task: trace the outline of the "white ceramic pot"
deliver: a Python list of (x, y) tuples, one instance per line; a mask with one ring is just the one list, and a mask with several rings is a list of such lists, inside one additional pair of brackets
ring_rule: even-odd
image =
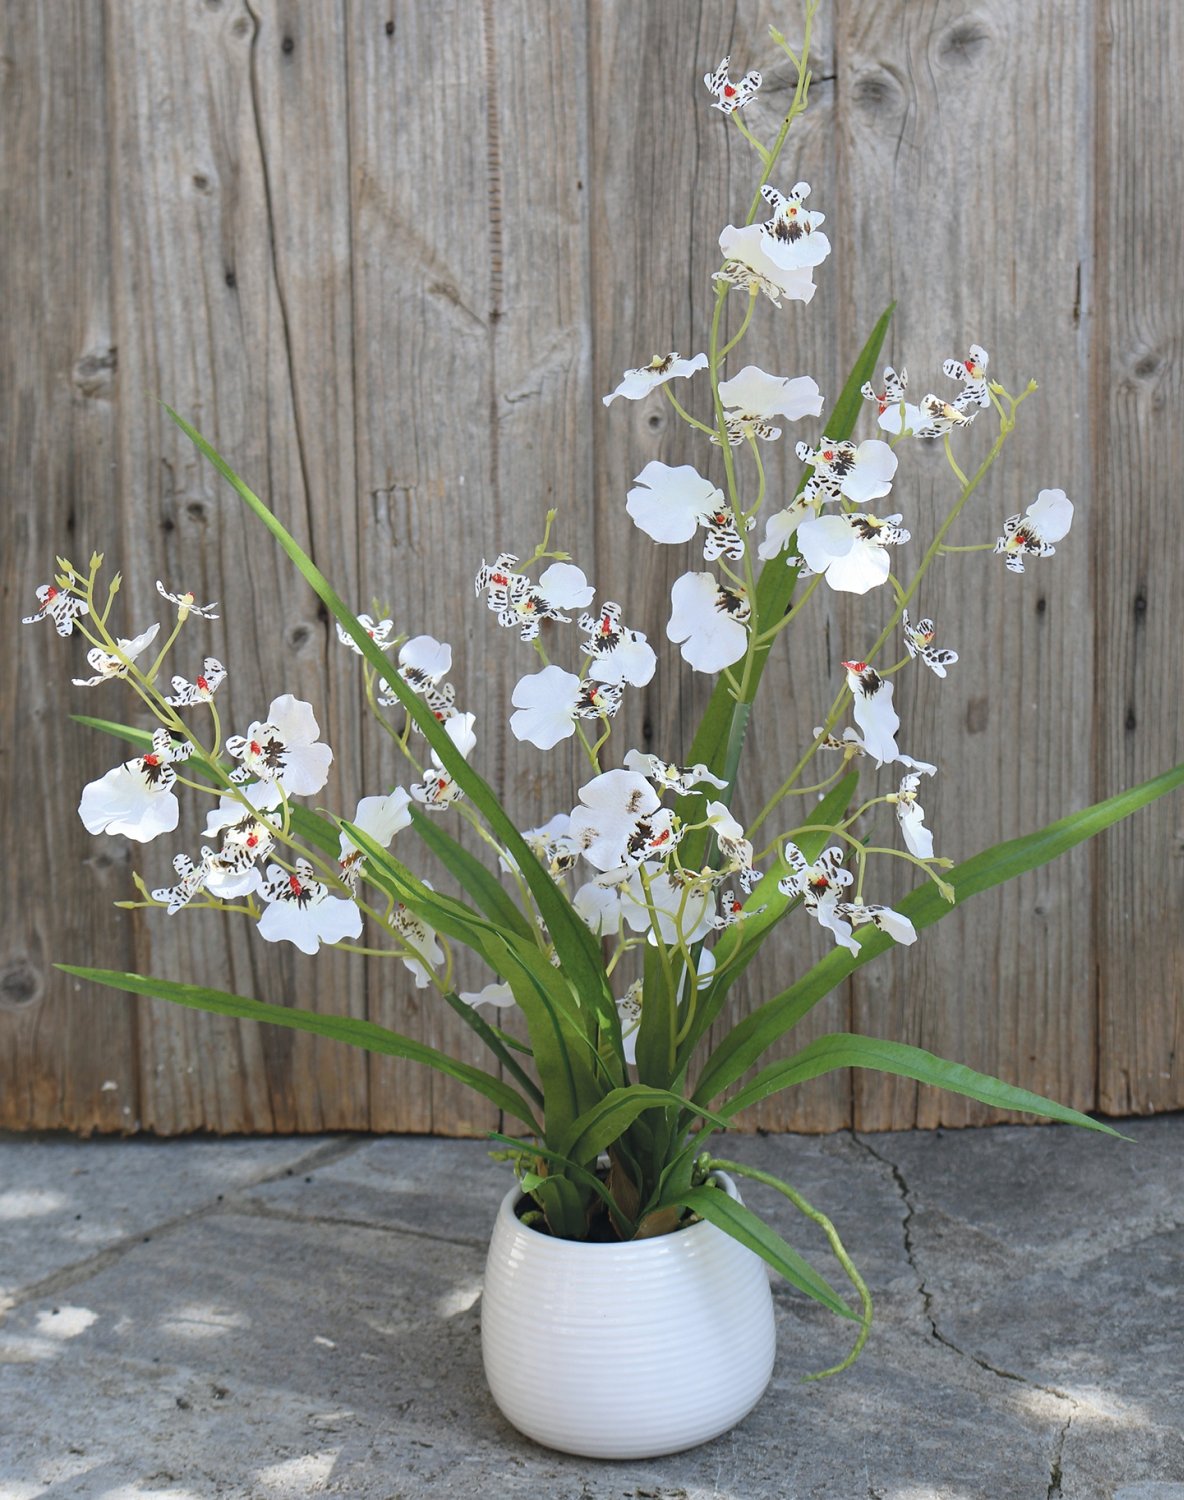
[[(775, 1344), (772, 1300), (764, 1261), (705, 1220), (669, 1235), (617, 1244), (563, 1241), (525, 1227), (514, 1212), (522, 1194), (516, 1185), (501, 1202), (488, 1252), (481, 1315), (485, 1376), (498, 1407), (513, 1425), (533, 1440), (557, 1450), (603, 1459), (651, 1457), (691, 1447), (719, 1435), (740, 1421), (760, 1399), (771, 1377)], [(727, 1191), (738, 1197), (731, 1180), (716, 1174)]]

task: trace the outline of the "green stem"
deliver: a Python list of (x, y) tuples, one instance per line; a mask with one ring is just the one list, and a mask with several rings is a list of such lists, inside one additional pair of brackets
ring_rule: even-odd
[(832, 1253), (851, 1282), (860, 1298), (861, 1306), (860, 1332), (850, 1353), (839, 1364), (803, 1378), (812, 1381), (841, 1373), (852, 1365), (864, 1348), (871, 1329), (873, 1310), (872, 1300), (866, 1284), (846, 1251), (832, 1222), (792, 1187), (766, 1172), (735, 1161), (712, 1158), (706, 1163), (707, 1171), (721, 1170), (754, 1180), (772, 1188), (787, 1198), (802, 1214), (820, 1227), (827, 1237)]

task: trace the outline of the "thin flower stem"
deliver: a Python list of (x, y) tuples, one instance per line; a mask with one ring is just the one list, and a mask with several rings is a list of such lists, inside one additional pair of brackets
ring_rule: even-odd
[(758, 473), (758, 490), (757, 497), (749, 513), (755, 513), (763, 505), (766, 493), (766, 473), (759, 445), (754, 435), (750, 432), (747, 439)]
[(224, 794), (220, 787), (206, 783), (198, 782), (174, 772), (176, 783), (201, 793), (219, 798)]
[(344, 941), (339, 941), (332, 944), (335, 950), (371, 957), (390, 958), (396, 958), (401, 956), (396, 949), (380, 949), (356, 944)]
[(950, 435), (948, 430), (944, 437), (944, 449), (947, 460), (960, 485), (964, 487), (968, 484), (967, 477), (955, 459), (953, 453), (950, 441)]
[(651, 929), (655, 937), (661, 966), (667, 987), (671, 1006), (677, 1008), (677, 987), (668, 949), (662, 939), (649, 876), (644, 867), (639, 865), (638, 870), (645, 897), (645, 903), (649, 916)]
[(749, 302), (739, 329), (723, 348), (720, 352), (719, 359), (721, 363), (725, 360), (727, 356), (742, 340), (749, 327), (756, 301), (759, 295), (759, 289), (755, 286), (751, 286), (749, 296)]
[(714, 436), (714, 430), (689, 414), (677, 399), (670, 387), (669, 383), (664, 383), (662, 388), (674, 410), (686, 423), (709, 436)]
[(832, 1252), (859, 1296), (861, 1305), (860, 1332), (850, 1353), (839, 1364), (803, 1378), (811, 1382), (840, 1373), (851, 1366), (858, 1357), (866, 1343), (872, 1325), (873, 1305), (867, 1286), (845, 1249), (832, 1222), (793, 1188), (770, 1174), (745, 1164), (723, 1159), (711, 1159), (705, 1164), (707, 1172), (721, 1170), (750, 1178), (774, 1189), (784, 1195), (802, 1214), (820, 1227), (826, 1235)]
[(742, 121), (738, 110), (732, 110), (730, 118), (745, 139), (759, 155), (763, 165), (767, 168), (770, 162), (770, 150), (761, 144)]
[(995, 544), (988, 542), (977, 544), (959, 545), (943, 544), (939, 550), (939, 555), (959, 553), (967, 553), (979, 551), (994, 551)]
[(820, 573), (810, 580), (803, 593), (777, 624), (756, 636), (757, 647), (763, 647), (772, 642), (792, 621), (803, 607), (807, 604), (822, 580)]
[(144, 675), (149, 683), (153, 683), (168, 653), (178, 638), (182, 627), (188, 615), (188, 611), (181, 612), (179, 609), (177, 619), (171, 632), (161, 649), (152, 666)]

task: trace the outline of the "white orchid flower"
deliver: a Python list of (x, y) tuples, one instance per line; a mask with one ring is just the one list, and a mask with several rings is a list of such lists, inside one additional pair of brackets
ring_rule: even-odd
[(690, 359), (683, 359), (676, 351), (666, 356), (655, 356), (648, 366), (625, 371), (623, 379), (613, 392), (603, 397), (603, 403), (607, 406), (620, 396), (630, 400), (639, 400), (650, 394), (656, 388), (674, 378), (687, 378), (697, 371), (707, 367), (708, 359), (706, 354), (699, 354)]
[(183, 622), (191, 614), (210, 620), (216, 620), (220, 616), (216, 613), (217, 601), (200, 606), (195, 603), (195, 595), (191, 592), (173, 593), (166, 589), (162, 581), (157, 579), (156, 586), (158, 593), (167, 600), (177, 605), (179, 621)]
[(762, 76), (759, 71), (749, 70), (738, 83), (733, 84), (729, 76), (730, 56), (725, 56), (717, 69), (704, 75), (704, 85), (715, 97), (712, 106), (728, 115), (745, 106), (754, 97), (762, 82)]
[(784, 846), (783, 855), (791, 873), (778, 882), (778, 891), (790, 897), (801, 897), (805, 908), (821, 925), (832, 933), (838, 943), (854, 952), (859, 952), (849, 923), (837, 909), (843, 889), (853, 883), (853, 875), (842, 867), (842, 850), (834, 846), (826, 849), (812, 865), (797, 845), (790, 841)]
[[(398, 906), (389, 919), (392, 928), (412, 952), (398, 955), (405, 967), (413, 975), (417, 989), (426, 988), (432, 981), (432, 973), (443, 965), (445, 956), (439, 945), (436, 932), (428, 923), (403, 906)], [(425, 881), (427, 888), (432, 889), (430, 883)]]
[(779, 416), (791, 421), (821, 414), (823, 398), (813, 377), (778, 377), (770, 375), (753, 365), (744, 367), (736, 376), (719, 384), (719, 395), (725, 409), (725, 421), (730, 443), (736, 444), (750, 434), (766, 440), (774, 440), (781, 436), (781, 428), (773, 426), (770, 419)]
[(906, 430), (914, 433), (924, 423), (920, 407), (906, 401), (905, 396), (908, 380), (907, 371), (902, 368), (898, 373), (892, 366), (886, 366), (883, 372), (883, 389), (878, 393), (869, 381), (860, 388), (863, 398), (877, 405), (877, 425), (884, 431), (895, 436)]
[(471, 1007), (488, 1004), (498, 1008), (512, 1007), (516, 1002), (510, 985), (504, 982), (493, 982), (485, 985), (479, 992), (460, 991), (458, 998)]
[(920, 783), (920, 775), (914, 772), (903, 777), (900, 782), (898, 792), (890, 795), (887, 800), (895, 805), (897, 818), (906, 846), (915, 857), (928, 860), (934, 857), (933, 833), (924, 826), (924, 811), (917, 799), (917, 793)]
[(747, 624), (751, 613), (751, 604), (744, 590), (733, 590), (723, 585), (711, 573), (686, 573), (676, 580), (671, 591), (671, 613), (666, 632), (669, 639), (679, 644), (683, 658), (698, 672), (717, 672), (739, 660), (746, 653), (748, 642)]
[[(431, 766), (425, 768), (424, 781), (409, 787), (410, 796), (430, 811), (441, 811), (464, 795), (449, 771), (444, 768), (435, 750), (431, 751)], [(467, 761), (477, 741), (473, 728), (476, 716), (472, 713), (454, 715), (443, 724), (444, 730), (461, 756)]]
[(54, 584), (43, 584), (36, 588), (35, 593), (39, 603), (39, 609), (35, 614), (22, 618), (22, 623), (35, 623), (44, 618), (52, 618), (58, 634), (63, 637), (72, 634), (76, 620), (90, 613), (87, 603)]
[[(394, 629), (394, 623), (389, 617), (376, 621), (368, 614), (359, 614), (356, 618), (367, 634), (381, 651), (389, 647)], [(363, 654), (361, 648), (340, 622), (336, 622), (336, 631), (339, 641), (359, 657)]]
[[(385, 796), (371, 796), (362, 798), (358, 803), (352, 822), (357, 828), (383, 847), (389, 847), (396, 833), (411, 824), (410, 808), (411, 799), (408, 792), (400, 787)], [(339, 848), (339, 870), (341, 878), (352, 892), (356, 889), (365, 855), (346, 832), (341, 832)]]
[(797, 549), (813, 573), (823, 574), (832, 590), (862, 595), (887, 581), (891, 564), (885, 547), (909, 541), (910, 533), (898, 525), (902, 518), (899, 513), (882, 519), (866, 513), (854, 512), (822, 516), (802, 521), (797, 530)]
[(983, 409), (991, 405), (987, 376), (989, 357), (986, 351), (979, 346), (971, 344), (967, 357), (961, 360), (949, 359), (943, 362), (943, 372), (947, 377), (961, 381), (964, 387), (954, 403), (959, 411), (966, 412), (972, 405)]
[(621, 623), (621, 606), (611, 601), (603, 603), (597, 615), (586, 614), (580, 617), (579, 628), (590, 637), (581, 647), (593, 659), (588, 674), (595, 682), (639, 686), (647, 685), (656, 671), (657, 658), (644, 633), (623, 627)]
[(117, 639), (117, 653), (109, 653), (96, 646), (87, 653), (87, 663), (97, 675), (87, 679), (72, 678), (73, 685), (90, 687), (111, 679), (126, 677), (131, 663), (143, 653), (159, 632), (159, 624), (153, 624), (148, 630), (131, 639)]
[(289, 941), (308, 955), (316, 954), (322, 943), (331, 944), (361, 935), (363, 915), (353, 901), (330, 895), (326, 885), (316, 880), (313, 868), (307, 861), (298, 858), (293, 874), (274, 864), (268, 866), (262, 893), (267, 903), (258, 923), (259, 934), (268, 942)]
[(703, 762), (690, 767), (681, 767), (664, 761), (658, 756), (631, 749), (625, 754), (624, 763), (626, 768), (643, 775), (661, 789), (673, 791), (683, 796), (698, 786), (706, 784), (722, 790), (727, 786), (726, 780), (715, 776)]
[(886, 933), (897, 943), (908, 947), (917, 941), (917, 935), (914, 925), (908, 917), (885, 905), (873, 904), (838, 902), (835, 909), (838, 917), (856, 927), (868, 923), (874, 924), (878, 929)]
[(331, 748), (319, 742), (319, 729), (311, 705), (285, 693), (271, 702), (266, 721), (252, 723), (246, 736), (230, 737), (226, 742), (226, 753), (242, 763), (231, 775), (231, 780), (240, 782), (252, 777), (266, 781), (277, 781), (288, 795), (310, 796), (325, 787), (333, 754)]
[(81, 819), (90, 833), (121, 834), (137, 842), (149, 842), (160, 834), (175, 831), (179, 821), (179, 803), (172, 789), (176, 780), (173, 764), (188, 759), (192, 749), (189, 741), (175, 741), (163, 726), (153, 733), (151, 750), (118, 766), (84, 787), (78, 810)]
[(580, 804), (571, 813), (570, 830), (590, 864), (602, 871), (614, 871), (669, 852), (682, 837), (672, 811), (661, 807), (660, 799), (646, 777), (633, 771), (615, 769), (600, 774), (579, 789)]
[[(848, 726), (843, 731), (841, 737), (826, 732), (822, 726), (814, 726), (813, 735), (821, 740), (821, 747), (843, 752), (850, 757), (870, 753), (863, 739), (856, 730)], [(905, 766), (920, 773), (931, 775), (936, 774), (937, 765), (915, 759), (903, 753), (899, 753), (893, 758), (894, 762)]]
[(857, 724), (862, 731), (864, 749), (876, 762), (877, 766), (901, 758), (894, 736), (901, 723), (893, 705), (893, 685), (863, 661), (842, 661), (854, 700), (853, 712)]
[(722, 556), (734, 561), (743, 558), (744, 545), (733, 515), (722, 491), (690, 465), (670, 466), (651, 460), (636, 478), (634, 487), (627, 493), (626, 510), (639, 528), (656, 541), (671, 544), (687, 542), (701, 524), (708, 529), (703, 551), (706, 561)]
[(904, 632), (906, 649), (910, 659), (920, 658), (935, 675), (944, 679), (947, 674), (947, 667), (958, 662), (958, 654), (954, 650), (934, 647), (933, 643), (936, 633), (933, 621), (926, 617), (913, 624), (910, 620), (907, 609), (902, 611), (902, 627)]
[(517, 739), (529, 742), (545, 750), (574, 735), (576, 718), (612, 717), (619, 706), (623, 689), (619, 684), (584, 681), (552, 663), (538, 672), (521, 677), (514, 688), (511, 701), (517, 710), (510, 718), (510, 728)]
[(823, 437), (818, 447), (812, 451), (806, 443), (799, 443), (795, 449), (798, 460), (814, 469), (803, 493), (808, 500), (836, 500), (841, 496), (862, 507), (888, 494), (898, 466), (898, 460), (889, 445), (877, 439), (868, 439), (857, 445), (849, 441), (836, 441)]
[(743, 889), (749, 893), (759, 878), (759, 873), (753, 867), (753, 846), (745, 837), (743, 829), (723, 802), (709, 801), (706, 806), (707, 819), (712, 826), (720, 852), (726, 861), (726, 872), (736, 874)]
[(994, 549), (995, 555), (1004, 555), (1006, 568), (1015, 573), (1024, 573), (1024, 556), (1048, 557), (1055, 553), (1053, 544), (1067, 535), (1073, 520), (1074, 506), (1061, 489), (1042, 490), (1023, 516), (1016, 514), (1005, 520), (1002, 536), (998, 538)]
[(711, 279), (754, 294), (761, 291), (776, 307), (781, 307), (781, 299), (806, 303), (811, 302), (816, 290), (811, 266), (787, 268), (774, 262), (764, 250), (765, 230), (761, 223), (742, 227), (727, 224), (718, 239), (725, 264), (715, 273)]
[(810, 185), (805, 182), (796, 183), (787, 197), (769, 184), (762, 185), (761, 194), (772, 211), (772, 217), (762, 225), (762, 248), (768, 257), (782, 269), (814, 268), (823, 262), (830, 253), (829, 239), (818, 230), (825, 218), (824, 214), (805, 209), (802, 202), (810, 193)]
[(173, 676), (171, 682), (173, 691), (171, 696), (165, 698), (164, 702), (173, 708), (211, 702), (214, 694), (226, 677), (226, 670), (217, 658), (205, 657), (201, 671), (192, 682), (179, 675)]

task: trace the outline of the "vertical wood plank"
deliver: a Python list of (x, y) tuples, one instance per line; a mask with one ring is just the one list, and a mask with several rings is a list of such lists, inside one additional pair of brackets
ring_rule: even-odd
[[(22, 627), (19, 617), (36, 612), (35, 586), (50, 580), (62, 553), (85, 569), (91, 550), (106, 545), (100, 518), (112, 513), (118, 488), (112, 463), (119, 352), (112, 322), (108, 193), (110, 166), (104, 60), (109, 43), (101, 7), (51, 5), (7, 8), (0, 25), (0, 273), (3, 277), (4, 347), (0, 405), (0, 486), (5, 497), (6, 543), (0, 554), (5, 649), (0, 655), (0, 760), (6, 792), (0, 803), (5, 923), (0, 949), (0, 1127), (122, 1130), (137, 1120), (135, 1005), (128, 998), (89, 994), (51, 969), (56, 960), (127, 967), (132, 955), (132, 930), (109, 905), (126, 891), (129, 862), (123, 847), (101, 847), (88, 837), (77, 816), (78, 790), (92, 773), (93, 737), (69, 723), (66, 715), (87, 708), (69, 677), (85, 673), (85, 642), (59, 639), (50, 621)], [(118, 760), (110, 742), (97, 753)]]
[[(325, 677), (331, 633), (312, 596), (234, 495), (159, 411), (159, 394), (191, 418), (347, 588), (354, 550), (351, 506), (338, 503), (352, 491), (352, 393), (337, 375), (352, 366), (344, 116), (344, 68), (338, 12), (320, 8), (304, 30), (296, 13), (217, 2), (178, 11), (134, 2), (111, 5), (113, 138), (116, 157), (116, 298), (126, 365), (120, 421), (120, 476), (124, 493), (125, 609), (133, 619), (156, 611), (155, 577), (224, 603), (218, 624), (189, 626), (177, 655), (178, 668), (212, 650), (230, 669), (219, 703), (229, 733), (264, 715), (271, 698), (287, 690), (314, 703), (323, 734), (338, 754), (330, 795), (356, 782), (356, 709), (335, 699)], [(313, 1039), (149, 1004), (142, 1011), (141, 1056), (144, 1125), (154, 1129), (311, 1129), (366, 1120), (364, 1061)], [(137, 924), (141, 971), (196, 976), (217, 986), (274, 998), (315, 996), (323, 1008), (349, 1008), (348, 961), (333, 955), (317, 969), (292, 951), (280, 953), (212, 913), (192, 912)], [(153, 845), (141, 860), (150, 885), (167, 883), (169, 851)], [(205, 809), (186, 804), (182, 819), (197, 819)]]
[[(1179, 147), (1184, 125), (1178, 70), (1184, 23), (1177, 7), (1109, 0), (1101, 7), (1096, 77), (1098, 118), (1097, 200), (1113, 223), (1132, 226), (1124, 235), (1098, 224), (1093, 302), (1097, 349), (1090, 403), (1099, 501), (1095, 516), (1097, 796), (1107, 795), (1184, 759), (1184, 715), (1179, 688), (1184, 672), (1184, 645), (1179, 626), (1179, 598), (1184, 559), (1174, 512), (1184, 461), (1184, 441), (1175, 417), (1184, 369), (1184, 273), (1179, 252), (1179, 212), (1184, 183)], [(1110, 831), (1094, 845), (1093, 894), (1097, 992), (1100, 1009), (1099, 1108), (1114, 1114), (1146, 1113), (1184, 1106), (1184, 814), (1178, 794), (1158, 808)]]
[[(948, 387), (940, 361), (978, 342), (992, 355), (990, 373), (1015, 392), (1033, 375), (1042, 389), (1023, 409), (1015, 436), (958, 521), (951, 543), (994, 541), (1006, 515), (1023, 510), (1041, 488), (1062, 486), (1078, 505), (1077, 524), (1052, 561), (1035, 560), (1021, 579), (990, 554), (945, 557), (928, 574), (912, 614), (929, 616), (962, 658), (943, 683), (915, 664), (897, 677), (902, 749), (940, 765), (922, 798), (938, 851), (958, 859), (1088, 803), (1092, 787), (1090, 728), (1079, 707), (1091, 693), (1091, 521), (1089, 457), (1075, 424), (1086, 410), (1087, 347), (1079, 296), (1090, 253), (1089, 75), (1091, 7), (1061, 3), (1036, 8), (1012, 2), (971, 13), (927, 2), (888, 10), (841, 5), (840, 66), (846, 89), (843, 119), (844, 195), (853, 215), (843, 252), (858, 259), (853, 304), (864, 327), (876, 316), (886, 286), (898, 303), (888, 353), (896, 367), (907, 365), (915, 398)], [(1088, 852), (1082, 850), (947, 917), (913, 947), (855, 975), (856, 1030), (906, 1040), (1078, 1106), (1092, 1107), (1095, 1024), (1091, 985), (1089, 912), (1076, 896), (1088, 878)], [(856, 1122), (865, 1129), (976, 1123), (1000, 1117), (967, 1101), (875, 1075), (855, 1075)], [(957, 492), (938, 444), (903, 451), (893, 496), (916, 540), (897, 555), (905, 578)], [(986, 452), (998, 427), (989, 412), (954, 442), (966, 471)], [(893, 895), (876, 877), (877, 898)]]
[[(569, 806), (572, 753), (542, 754), (509, 734), (510, 695), (518, 676), (538, 668), (533, 652), (494, 622), (472, 588), (478, 566), (504, 549), (526, 554), (542, 536), (548, 507), (561, 510), (553, 544), (589, 561), (591, 446), (586, 424), (589, 390), (582, 6), (555, 6), (542, 30), (528, 4), (464, 4), (437, 7), (353, 5), (350, 13), (351, 109), (359, 409), (359, 484), (364, 504), (364, 577), (381, 597), (394, 599), (399, 630), (428, 632), (452, 643), (461, 708), (477, 713), (475, 763), (526, 828)], [(374, 1127), (480, 1134), (498, 1121), (481, 1100), (446, 1078), (383, 1059), (371, 1060)], [(384, 966), (371, 982), (371, 1006), (388, 1023), (469, 1061), (486, 1062), (484, 1049), (430, 991), (417, 992)], [(462, 950), (457, 953), (461, 987), (478, 988), (493, 977)], [(444, 814), (449, 831), (472, 843), (456, 816)], [(425, 106), (412, 113), (402, 105), (413, 93)], [(406, 769), (392, 763), (388, 773), (406, 783)]]

